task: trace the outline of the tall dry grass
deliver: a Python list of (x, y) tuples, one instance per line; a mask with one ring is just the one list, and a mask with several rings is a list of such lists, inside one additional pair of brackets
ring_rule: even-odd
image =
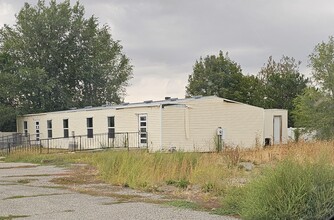
[(238, 153), (241, 160), (247, 161), (251, 161), (257, 164), (264, 164), (277, 161), (280, 161), (288, 157), (293, 158), (298, 161), (302, 161), (306, 160), (311, 161), (317, 161), (321, 158), (325, 158), (330, 161), (330, 163), (334, 164), (334, 141), (317, 141), (315, 142), (299, 142), (297, 143), (293, 142), (283, 145), (276, 145), (271, 147), (240, 150)]
[(141, 187), (161, 186), (167, 182), (175, 182), (182, 181), (203, 186), (209, 186), (213, 189), (217, 189), (221, 184), (222, 180), (227, 173), (226, 158), (220, 154), (183, 153), (158, 153), (150, 154), (146, 152), (109, 152), (101, 154), (96, 154), (91, 158), (89, 162), (98, 168), (103, 179), (113, 184), (120, 185), (125, 185), (136, 188)]
[(168, 182), (179, 181), (188, 182), (193, 185), (198, 185), (202, 187), (204, 191), (208, 191), (219, 192), (225, 189), (227, 180), (234, 179), (240, 177), (247, 177), (244, 170), (237, 168), (240, 161), (250, 161), (256, 164), (271, 164), (288, 157), (298, 161), (308, 160), (309, 161), (318, 161), (319, 158), (324, 158), (334, 165), (334, 142), (315, 142), (313, 143), (290, 143), (286, 145), (275, 146), (266, 148), (246, 149), (227, 149), (220, 153), (184, 153), (180, 152), (172, 153), (148, 153), (144, 151), (122, 151), (118, 152), (114, 151), (108, 151), (96, 153), (42, 154), (37, 155), (20, 153), (11, 155), (6, 159), (9, 161), (22, 161), (38, 163), (56, 163), (56, 164), (76, 162), (85, 163), (89, 163), (98, 168), (101, 178), (112, 184), (121, 185), (125, 185), (136, 188), (149, 187), (162, 185)]

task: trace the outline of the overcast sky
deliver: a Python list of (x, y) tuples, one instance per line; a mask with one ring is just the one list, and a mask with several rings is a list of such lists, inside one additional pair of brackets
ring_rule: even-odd
[[(80, 0), (85, 7), (87, 16), (95, 15), (101, 24), (106, 24), (110, 26), (112, 35), (115, 40), (120, 40), (123, 47), (123, 52), (129, 57), (134, 68), (134, 77), (131, 81), (131, 86), (127, 88), (128, 96), (124, 99), (129, 102), (162, 99), (166, 96), (182, 98), (185, 94), (185, 87), (187, 83), (188, 75), (192, 73), (192, 68), (196, 60), (207, 55), (218, 55), (219, 50), (229, 53), (230, 58), (240, 64), (244, 74), (257, 74), (271, 55), (278, 61), (284, 55), (292, 57), (302, 62), (301, 71), (308, 75), (310, 71), (307, 67), (309, 54), (313, 51), (315, 45), (323, 41), (327, 41), (329, 36), (334, 34), (334, 0), (328, 0), (172, 0)], [(25, 1), (15, 0), (0, 0), (0, 25), (15, 23), (15, 15), (22, 7)], [(38, 0), (27, 0), (28, 3), (35, 4)]]

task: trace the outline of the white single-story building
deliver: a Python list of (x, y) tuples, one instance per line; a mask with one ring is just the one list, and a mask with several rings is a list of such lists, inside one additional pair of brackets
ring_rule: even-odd
[(23, 115), (17, 118), (17, 132), (35, 135), (35, 140), (59, 139), (58, 144), (67, 147), (71, 139), (80, 136), (88, 140), (93, 139), (100, 134), (108, 134), (105, 141), (99, 141), (101, 146), (109, 146), (111, 140), (114, 141), (117, 133), (132, 133), (136, 135), (136, 144), (130, 143), (131, 147), (148, 147), (150, 152), (173, 149), (181, 151), (193, 151), (206, 152), (215, 151), (217, 146), (217, 139), (221, 139), (224, 146), (247, 148), (269, 144), (287, 143), (287, 110), (275, 109), (265, 109), (214, 96), (198, 97), (185, 99), (169, 98), (159, 101), (147, 101), (139, 103), (125, 103), (118, 105), (106, 105), (99, 107), (86, 107), (82, 109), (74, 109), (62, 111)]

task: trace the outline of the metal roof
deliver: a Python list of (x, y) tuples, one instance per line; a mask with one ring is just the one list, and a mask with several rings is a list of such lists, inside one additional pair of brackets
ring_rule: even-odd
[(156, 107), (161, 105), (165, 106), (170, 105), (178, 105), (188, 101), (201, 99), (217, 97), (215, 96), (195, 96), (193, 97), (181, 99), (175, 98), (170, 98), (168, 99), (155, 101), (151, 100), (143, 101), (144, 102), (128, 103), (128, 102), (115, 105), (110, 104), (106, 104), (101, 106), (93, 107), (91, 106), (87, 106), (83, 108), (71, 108), (67, 110), (58, 111), (43, 113), (36, 113), (23, 115), (23, 116), (44, 115), (48, 113), (70, 113), (74, 112), (91, 111), (110, 109), (123, 109), (128, 108), (149, 107)]

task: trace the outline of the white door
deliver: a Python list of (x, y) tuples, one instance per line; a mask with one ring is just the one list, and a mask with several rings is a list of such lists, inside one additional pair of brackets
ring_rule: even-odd
[(139, 127), (139, 145), (140, 147), (147, 146), (147, 114), (140, 114), (138, 115)]
[(273, 144), (280, 144), (282, 140), (282, 116), (274, 116), (273, 121)]
[(36, 139), (36, 141), (39, 141), (40, 139), (40, 125), (39, 121), (36, 121), (35, 124)]

